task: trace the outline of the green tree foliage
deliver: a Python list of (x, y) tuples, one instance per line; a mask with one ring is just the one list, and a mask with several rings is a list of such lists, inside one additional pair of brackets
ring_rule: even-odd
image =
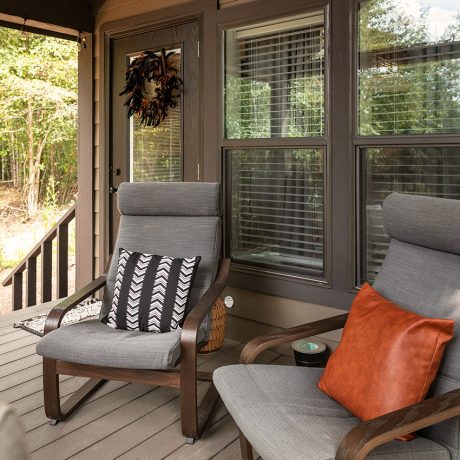
[(431, 37), (428, 10), (405, 11), (396, 0), (373, 0), (362, 4), (359, 16), (359, 42), (360, 60), (359, 83), (359, 135), (393, 135), (418, 134), (456, 133), (460, 131), (460, 60), (457, 53), (451, 53), (451, 47), (460, 45), (460, 14), (438, 39)]
[(30, 215), (34, 214), (45, 199), (47, 190), (50, 186), (59, 189), (58, 202), (63, 203), (69, 202), (76, 192), (77, 153), (77, 81), (78, 72), (77, 46), (73, 42), (0, 27), (0, 141), (1, 181), (11, 181), (14, 186), (24, 191), (24, 200)]
[[(460, 14), (453, 15), (451, 24), (436, 38), (430, 31), (435, 24), (430, 24), (428, 9), (405, 11), (396, 0), (373, 0), (362, 4), (359, 15), (359, 43), (360, 59), (359, 82), (359, 135), (391, 135), (460, 133), (460, 59), (458, 53), (460, 42)], [(372, 179), (369, 184), (368, 199), (373, 203), (381, 203), (390, 191), (396, 191), (441, 196), (452, 198), (452, 180), (457, 183), (458, 157), (448, 150), (437, 148), (395, 148), (366, 149), (367, 172)], [(437, 174), (428, 174), (437, 170)]]

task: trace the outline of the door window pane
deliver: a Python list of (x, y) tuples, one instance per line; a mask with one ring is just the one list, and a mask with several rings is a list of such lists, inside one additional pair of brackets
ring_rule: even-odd
[(231, 241), (230, 253), (233, 260), (243, 263), (292, 272), (307, 273), (319, 277), (324, 277), (324, 151), (320, 148), (300, 148), (274, 149), (230, 150), (226, 151), (227, 163), (227, 182), (230, 186), (229, 218)]
[(389, 239), (384, 230), (382, 214), (382, 204), (385, 198), (393, 191), (397, 192), (453, 199), (460, 199), (460, 147), (387, 147), (383, 148), (365, 148), (361, 150), (362, 160), (362, 195), (363, 199), (361, 228), (362, 234), (362, 267), (361, 274), (362, 280), (374, 280), (385, 256), (389, 243)]
[(324, 56), (325, 50), (324, 13), (320, 11), (311, 14), (234, 29), (225, 32), (225, 137), (232, 139), (298, 137), (322, 136), (324, 132)]
[(359, 14), (359, 71), (358, 80), (359, 112), (358, 135), (392, 135), (415, 134), (460, 133), (460, 2), (456, 0), (435, 1), (431, 0), (371, 0), (360, 3)]
[[(183, 167), (181, 130), (182, 124), (181, 99), (179, 96), (176, 107), (169, 109), (167, 116), (158, 127), (142, 127), (133, 116), (130, 120), (130, 182), (158, 181), (163, 182), (181, 181)], [(176, 68), (180, 77), (181, 49), (166, 50), (176, 52), (170, 57), (172, 66)], [(153, 84), (148, 92), (153, 93), (154, 89)]]

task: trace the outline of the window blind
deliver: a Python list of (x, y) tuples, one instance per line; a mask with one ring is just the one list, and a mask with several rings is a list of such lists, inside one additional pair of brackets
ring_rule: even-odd
[(455, 147), (424, 147), (363, 148), (361, 152), (362, 158), (362, 181), (363, 187), (362, 194), (364, 198), (361, 228), (363, 241), (362, 262), (362, 281), (375, 279), (388, 249), (389, 239), (385, 232), (383, 224), (382, 205), (385, 198), (392, 192), (397, 192), (431, 196), (453, 199), (460, 199), (460, 146)]
[[(179, 96), (176, 100), (177, 106), (169, 108), (167, 117), (156, 127), (141, 127), (135, 117), (131, 118), (130, 172), (131, 176), (131, 181), (136, 182), (154, 181), (165, 182), (182, 181), (183, 173), (182, 129), (182, 116), (181, 99)], [(171, 65), (177, 70), (179, 77), (181, 70), (181, 48), (166, 50), (174, 53), (171, 58)], [(152, 95), (155, 91), (154, 84), (146, 87)], [(131, 62), (136, 57), (132, 56)], [(161, 50), (153, 50), (157, 53)]]
[(359, 134), (367, 136), (386, 135), (460, 133), (460, 101), (458, 96), (460, 89), (460, 30), (459, 25), (460, 13), (458, 1), (445, 6), (440, 2), (425, 2), (415, 2), (409, 12), (396, 3), (380, 0), (373, 0), (359, 3), (359, 122), (358, 126)]
[(321, 11), (309, 15), (255, 25), (247, 28), (233, 29), (226, 31), (225, 89), (225, 119), (226, 137), (231, 139), (322, 136), (324, 131), (324, 16)]
[(264, 267), (303, 273), (307, 271), (313, 275), (320, 277), (324, 275), (323, 259), (324, 251), (324, 152), (319, 148), (307, 149), (276, 149), (230, 150), (226, 152), (227, 158), (228, 183), (231, 184), (231, 256), (236, 261), (247, 262)]
[(157, 127), (141, 127), (134, 121), (133, 131), (131, 166), (132, 181), (136, 182), (153, 181), (167, 182), (174, 181), (181, 181), (183, 167), (181, 137), (181, 114), (180, 99), (178, 99), (178, 103), (176, 107), (170, 109), (167, 118)]

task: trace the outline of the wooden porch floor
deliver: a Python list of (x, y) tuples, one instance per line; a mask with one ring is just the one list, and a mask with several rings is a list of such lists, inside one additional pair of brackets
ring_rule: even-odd
[[(38, 306), (0, 316), (0, 400), (12, 404), (21, 418), (27, 432), (26, 439), (31, 459), (139, 459), (240, 459), (236, 425), (221, 402), (217, 408), (203, 437), (192, 446), (186, 445), (180, 430), (180, 404), (178, 390), (117, 382), (108, 382), (70, 418), (54, 427), (50, 426), (43, 410), (41, 357), (35, 354), (35, 346), (40, 337), (12, 327), (15, 321), (33, 316), (43, 309)], [(199, 359), (200, 370), (209, 371), (226, 364), (236, 363), (243, 346), (239, 341), (226, 339), (225, 346), (220, 352), (210, 355), (201, 355)], [(81, 385), (83, 378), (63, 376), (61, 388), (63, 399)], [(269, 351), (261, 355), (259, 362), (282, 364), (293, 364), (292, 358)], [(202, 397), (208, 384), (203, 383), (198, 386)]]

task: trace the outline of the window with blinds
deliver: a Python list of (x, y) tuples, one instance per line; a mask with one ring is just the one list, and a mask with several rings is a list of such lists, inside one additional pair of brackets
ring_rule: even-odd
[[(452, 136), (460, 133), (460, 9), (458, 1), (434, 2), (414, 0), (408, 10), (406, 3), (395, 0), (367, 0), (359, 3), (358, 11), (357, 84), (358, 103), (357, 110), (358, 119), (357, 136), (365, 136), (365, 146), (360, 141), (359, 152), (361, 173), (360, 194), (360, 269), (358, 282), (375, 280), (388, 248), (389, 240), (383, 228), (382, 202), (393, 191), (446, 198), (460, 199), (460, 146), (451, 144)], [(429, 147), (425, 140), (428, 136), (433, 147)], [(447, 138), (451, 147), (439, 147), (447, 144)]]
[[(324, 279), (324, 250), (325, 130), (325, 43), (324, 10), (232, 29), (225, 31), (225, 139), (232, 139), (231, 148), (224, 149), (226, 164), (228, 252), (234, 262), (264, 269)], [(245, 139), (253, 139), (253, 147), (244, 146)], [(297, 138), (298, 145), (293, 147), (288, 138)], [(304, 146), (301, 139), (310, 139)], [(311, 146), (314, 136), (319, 139)]]
[(230, 139), (300, 137), (322, 136), (325, 130), (324, 115), (324, 70), (325, 56), (324, 13), (320, 11), (306, 15), (239, 28), (227, 30), (225, 36), (225, 138)]
[(247, 263), (256, 266), (294, 273), (309, 274), (315, 277), (324, 277), (324, 152), (322, 148), (274, 148), (270, 149), (234, 149), (226, 151), (227, 186), (230, 198), (230, 253), (235, 262)]
[(420, 195), (425, 195), (453, 199), (460, 199), (460, 147), (381, 147), (379, 148), (365, 148), (361, 150), (362, 164), (361, 182), (362, 186), (361, 194), (363, 200), (361, 224), (362, 240), (362, 281), (375, 279), (387, 251), (390, 240), (383, 229), (382, 204), (385, 198), (393, 191)]
[(435, 6), (435, 2), (414, 1), (409, 12), (405, 6), (393, 1), (383, 0), (370, 0), (359, 4), (359, 68), (358, 72), (359, 86), (359, 134), (366, 136), (383, 135), (458, 133), (460, 128), (460, 3), (456, 1), (438, 2), (440, 6)]
[[(131, 117), (130, 162), (130, 181), (135, 182), (157, 181), (164, 182), (181, 181), (183, 176), (183, 160), (181, 131), (182, 119), (181, 98), (177, 98), (177, 106), (169, 109), (167, 116), (158, 127), (143, 127), (138, 124), (135, 117)], [(174, 52), (172, 65), (177, 69), (180, 76), (181, 48), (170, 50)], [(148, 92), (153, 93), (156, 88), (151, 84)]]

